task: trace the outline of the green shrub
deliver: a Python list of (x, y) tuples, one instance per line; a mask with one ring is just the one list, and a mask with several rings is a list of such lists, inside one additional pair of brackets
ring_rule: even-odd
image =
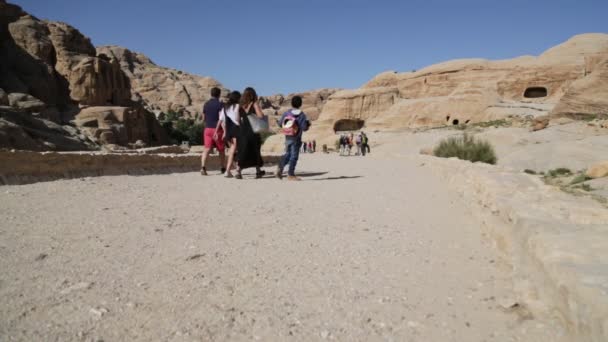
[(173, 111), (170, 111), (166, 114), (162, 115), (163, 118), (160, 123), (170, 138), (172, 144), (180, 144), (184, 141), (188, 141), (190, 145), (203, 145), (202, 136), (204, 128), (204, 123), (191, 119), (183, 118), (183, 113), (177, 113)]
[(571, 175), (572, 173), (570, 169), (564, 168), (555, 168), (557, 169), (550, 170), (547, 172), (547, 176), (551, 177), (566, 176)]
[(584, 182), (585, 181), (590, 180), (591, 178), (586, 176), (585, 173), (581, 173), (572, 179), (572, 180), (570, 184), (572, 185)]
[(581, 190), (589, 192), (595, 190), (595, 189), (588, 184), (584, 183), (586, 184), (581, 184), (574, 187), (574, 188), (581, 189)]
[(497, 160), (493, 147), (486, 141), (477, 140), (472, 136), (465, 134), (460, 137), (453, 137), (443, 140), (434, 150), (434, 155), (440, 157), (448, 158), (453, 157), (474, 162), (482, 162), (490, 164), (495, 164)]

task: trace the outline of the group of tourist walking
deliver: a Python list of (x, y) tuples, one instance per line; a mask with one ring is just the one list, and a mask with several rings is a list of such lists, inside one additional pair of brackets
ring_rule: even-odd
[[(228, 95), (224, 104), (220, 100), (221, 90), (215, 86), (211, 91), (211, 99), (204, 104), (203, 111), (203, 117), (205, 128), (203, 133), (204, 149), (201, 160), (201, 175), (208, 175), (206, 164), (210, 152), (214, 147), (219, 151), (222, 174), (228, 178), (242, 179), (242, 170), (247, 168), (256, 167), (256, 178), (261, 178), (266, 174), (262, 167), (264, 163), (261, 154), (262, 139), (259, 133), (255, 132), (251, 117), (263, 120), (267, 120), (258, 102), (257, 92), (251, 87), (246, 88), (243, 92), (233, 91)], [(302, 144), (302, 133), (311, 126), (305, 114), (300, 109), (302, 102), (301, 97), (295, 96), (291, 100), (292, 108), (284, 113), (278, 123), (285, 137), (285, 154), (281, 157), (276, 174), (279, 179), (283, 179), (283, 169), (288, 165), (288, 180), (300, 180), (295, 175), (295, 169)], [(236, 174), (231, 173), (234, 169)]]
[(307, 153), (312, 153), (316, 152), (316, 140), (312, 140), (314, 141), (302, 142), (302, 152)]
[(360, 132), (356, 135), (352, 133), (348, 134), (342, 134), (339, 139), (339, 152), (341, 156), (350, 156), (352, 151), (353, 147), (356, 147), (355, 156), (360, 156), (358, 155), (364, 156), (371, 151), (369, 144), (369, 140), (367, 136), (364, 132)]

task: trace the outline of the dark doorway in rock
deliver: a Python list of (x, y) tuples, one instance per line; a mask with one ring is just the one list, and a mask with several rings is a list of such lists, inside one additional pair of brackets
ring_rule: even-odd
[(530, 87), (525, 90), (524, 95), (525, 98), (539, 98), (546, 97), (548, 93), (547, 88), (543, 87)]
[(358, 119), (342, 119), (338, 120), (334, 123), (333, 128), (335, 132), (342, 131), (355, 131), (359, 130), (364, 127), (365, 122), (364, 120)]
[(459, 124), (459, 120), (458, 119), (454, 119), (452, 122), (453, 125), (458, 125)]

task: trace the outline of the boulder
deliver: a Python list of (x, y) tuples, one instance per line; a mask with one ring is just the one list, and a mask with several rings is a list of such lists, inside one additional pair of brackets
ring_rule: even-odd
[(16, 93), (12, 93), (8, 95), (9, 105), (17, 109), (32, 113), (39, 113), (46, 108), (46, 104), (40, 100), (28, 94)]
[(533, 122), (532, 129), (532, 131), (537, 131), (545, 129), (548, 126), (549, 122), (549, 117), (545, 116), (543, 117), (536, 118)]
[(0, 148), (37, 151), (51, 150), (64, 151), (93, 150), (97, 147), (89, 141), (78, 136), (77, 131), (73, 128), (67, 129), (51, 121), (33, 116), (29, 113), (8, 107), (0, 107)]
[(9, 99), (7, 93), (2, 89), (0, 89), (0, 106), (9, 106)]
[(604, 161), (604, 162), (599, 163), (589, 168), (586, 172), (586, 176), (594, 179), (598, 178), (607, 177), (608, 175), (608, 161)]
[(140, 141), (147, 145), (162, 145), (168, 142), (167, 134), (158, 122), (154, 114), (147, 111), (142, 106), (128, 107), (95, 106), (82, 109), (76, 117), (74, 121), (75, 125), (82, 128), (92, 140), (97, 141), (101, 144), (116, 144), (126, 146)]

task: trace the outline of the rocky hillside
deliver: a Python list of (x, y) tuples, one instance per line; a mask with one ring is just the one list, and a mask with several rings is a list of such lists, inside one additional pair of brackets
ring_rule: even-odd
[[(316, 139), (332, 146), (335, 139), (335, 130), (351, 129), (354, 122), (364, 123), (364, 129), (386, 131), (423, 127), (432, 127), (508, 119), (532, 120), (542, 118), (548, 120), (562, 117), (579, 118), (608, 115), (608, 34), (585, 34), (576, 36), (536, 57), (526, 56), (509, 60), (491, 61), (480, 59), (455, 60), (430, 66), (415, 72), (398, 73), (390, 71), (379, 74), (359, 89), (339, 91), (330, 96), (313, 128), (306, 136), (310, 139)], [(272, 149), (273, 140), (269, 140), (268, 148)]]
[(263, 97), (260, 98), (261, 105), (265, 113), (270, 119), (271, 127), (277, 131), (279, 127), (275, 124), (282, 114), (291, 108), (291, 101), (293, 97), (297, 95), (302, 97), (303, 102), (302, 109), (310, 120), (313, 121), (317, 120), (325, 105), (331, 95), (340, 90), (341, 89), (329, 88), (324, 88), (298, 93), (294, 93), (287, 95), (277, 94), (269, 96)]
[(210, 87), (222, 85), (210, 78), (191, 75), (175, 70), (157, 66), (149, 58), (120, 47), (94, 47), (90, 40), (75, 28), (65, 23), (41, 20), (25, 12), (18, 6), (0, 0), (0, 112), (0, 148), (8, 148), (34, 150), (73, 150), (96, 149), (105, 144), (130, 145), (153, 145), (166, 144), (168, 140), (166, 132), (161, 128), (154, 113), (174, 111), (195, 118), (202, 104), (209, 98)]
[[(156, 113), (174, 111), (195, 119), (200, 114), (202, 105), (210, 98), (210, 88), (215, 87), (224, 88), (219, 82), (212, 78), (193, 75), (177, 70), (158, 66), (143, 54), (133, 52), (125, 48), (116, 46), (97, 47), (97, 55), (104, 59), (117, 62), (124, 73), (130, 81), (132, 101), (143, 103), (145, 108)], [(223, 89), (222, 93), (226, 94), (229, 90)]]

